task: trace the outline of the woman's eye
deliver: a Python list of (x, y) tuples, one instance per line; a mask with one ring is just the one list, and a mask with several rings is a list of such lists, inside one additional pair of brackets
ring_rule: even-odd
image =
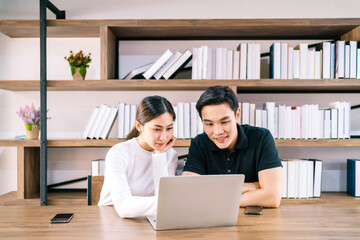
[(154, 129), (154, 131), (161, 131), (161, 129)]
[(167, 128), (167, 131), (169, 131), (173, 129), (172, 126), (171, 128)]

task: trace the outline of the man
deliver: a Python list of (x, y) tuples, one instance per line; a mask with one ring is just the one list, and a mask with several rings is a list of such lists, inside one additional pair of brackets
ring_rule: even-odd
[(214, 174), (245, 174), (245, 180), (242, 197), (240, 205), (243, 207), (250, 206), (279, 207), (282, 193), (282, 167), (273, 138), (269, 130), (247, 125), (239, 125), (241, 113), (236, 96), (230, 87), (214, 86), (207, 89), (201, 96), (196, 105), (197, 110), (203, 122), (204, 132), (193, 139), (190, 146), (187, 160), (184, 168), (183, 175)]

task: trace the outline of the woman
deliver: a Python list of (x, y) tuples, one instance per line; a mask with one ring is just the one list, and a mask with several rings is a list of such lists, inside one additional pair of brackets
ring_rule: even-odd
[(126, 138), (127, 141), (114, 145), (106, 155), (104, 184), (100, 196), (99, 206), (108, 205), (113, 205), (120, 217), (129, 218), (151, 215), (155, 215), (157, 208), (157, 199), (159, 183), (160, 178), (166, 176), (174, 176), (177, 165), (177, 154), (172, 148), (175, 141), (173, 134), (173, 123), (176, 117), (172, 106), (168, 100), (163, 97), (157, 96), (148, 96), (142, 100), (137, 109), (135, 125)]

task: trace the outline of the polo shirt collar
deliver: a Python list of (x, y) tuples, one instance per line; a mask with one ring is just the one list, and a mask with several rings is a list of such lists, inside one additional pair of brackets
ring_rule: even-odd
[[(248, 147), (248, 139), (246, 135), (243, 130), (243, 129), (240, 124), (237, 124), (238, 138), (234, 147), (234, 149), (243, 149)], [(219, 148), (218, 148), (214, 142), (209, 138), (208, 139), (210, 143), (210, 150), (214, 151), (223, 150)]]

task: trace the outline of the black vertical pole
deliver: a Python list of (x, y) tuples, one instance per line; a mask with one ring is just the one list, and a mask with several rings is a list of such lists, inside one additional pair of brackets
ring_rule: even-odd
[(40, 149), (40, 202), (41, 206), (47, 206), (47, 81), (46, 48), (47, 50), (46, 43), (47, 32), (46, 27), (46, 12), (47, 0), (40, 0), (40, 100), (41, 104), (40, 107), (41, 117), (40, 121), (41, 125)]

